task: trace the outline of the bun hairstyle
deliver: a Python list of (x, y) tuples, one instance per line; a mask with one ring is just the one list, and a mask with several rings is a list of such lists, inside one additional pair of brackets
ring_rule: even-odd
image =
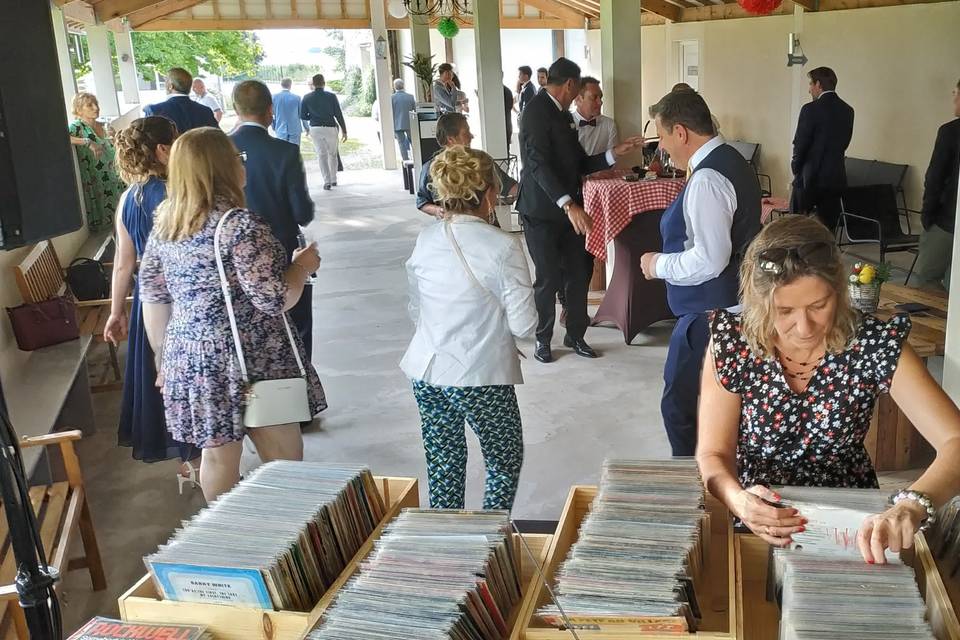
[(167, 118), (159, 116), (151, 116), (134, 120), (129, 126), (117, 133), (114, 140), (117, 165), (121, 179), (128, 184), (132, 184), (146, 181), (150, 176), (166, 177), (167, 167), (157, 159), (156, 150), (158, 145), (172, 145), (178, 134), (176, 125)]
[(491, 187), (498, 191), (500, 187), (492, 158), (485, 152), (468, 148), (461, 145), (454, 145), (442, 149), (434, 159), (430, 167), (431, 187), (437, 198), (439, 204), (447, 211), (453, 213), (472, 213), (479, 209), (486, 193)]

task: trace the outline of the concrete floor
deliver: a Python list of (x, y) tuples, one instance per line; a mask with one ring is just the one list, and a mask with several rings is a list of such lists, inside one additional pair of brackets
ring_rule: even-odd
[[(318, 425), (304, 433), (305, 457), (312, 460), (363, 462), (379, 475), (414, 476), (421, 480), (421, 503), (426, 505), (426, 478), (417, 411), (409, 384), (397, 365), (414, 330), (406, 310), (406, 277), (403, 265), (412, 250), (418, 232), (431, 221), (414, 208), (414, 198), (402, 190), (399, 172), (353, 171), (341, 174), (339, 187), (328, 193), (321, 190), (317, 170), (308, 167), (312, 194), (317, 204), (316, 220), (307, 230), (308, 239), (317, 241), (323, 261), (314, 293), (314, 362), (325, 388), (330, 408), (322, 414)], [(585, 360), (560, 347), (554, 364), (544, 365), (531, 359), (523, 364), (526, 384), (518, 388), (525, 438), (525, 461), (514, 513), (517, 518), (557, 519), (571, 484), (597, 482), (601, 462), (607, 455), (660, 457), (670, 454), (659, 413), (661, 374), (671, 324), (663, 322), (635, 339), (634, 346), (626, 346), (618, 329), (592, 328), (586, 337), (604, 356), (596, 361)], [(145, 464), (132, 460), (129, 451), (115, 446), (120, 393), (96, 395), (97, 433), (79, 443), (80, 455), (108, 580), (108, 590), (92, 594), (87, 574), (76, 570), (64, 578), (64, 614), (68, 633), (94, 615), (118, 615), (116, 598), (146, 572), (141, 558), (166, 540), (175, 527), (204, 505), (199, 490), (177, 495), (176, 462)], [(483, 467), (476, 439), (470, 434), (467, 507), (480, 508), (483, 489)], [(245, 469), (258, 463), (254, 455), (244, 454)], [(554, 342), (558, 347), (563, 330), (557, 330)], [(532, 355), (532, 343), (520, 347)]]
[[(414, 209), (414, 198), (402, 190), (400, 173), (375, 170), (343, 172), (336, 190), (323, 192), (316, 165), (308, 168), (311, 191), (317, 205), (316, 220), (307, 231), (309, 239), (317, 241), (323, 261), (314, 291), (314, 364), (325, 387), (330, 407), (304, 436), (306, 459), (366, 463), (377, 475), (414, 476), (421, 480), (421, 504), (426, 504), (425, 465), (419, 432), (419, 419), (409, 384), (397, 366), (414, 329), (406, 311), (406, 277), (403, 265), (412, 250), (418, 232), (432, 221)], [(560, 347), (555, 349), (556, 361), (548, 366), (529, 359), (523, 365), (526, 384), (517, 388), (525, 436), (525, 461), (513, 515), (523, 519), (557, 519), (571, 484), (596, 483), (602, 461), (606, 456), (661, 457), (670, 455), (659, 412), (662, 367), (672, 323), (659, 323), (626, 346), (617, 328), (590, 328), (586, 339), (604, 355), (597, 361), (585, 360)], [(120, 393), (95, 396), (97, 433), (78, 444), (108, 582), (107, 591), (93, 594), (87, 574), (76, 570), (65, 577), (63, 593), (65, 624), (68, 634), (94, 615), (118, 616), (117, 598), (146, 572), (141, 558), (167, 540), (173, 529), (205, 504), (198, 489), (177, 495), (176, 462), (145, 464), (132, 460), (129, 451), (115, 446)], [(470, 433), (467, 508), (480, 508), (483, 489), (483, 466), (476, 440)], [(257, 458), (247, 452), (242, 463), (246, 469), (258, 464)], [(553, 341), (557, 348), (563, 333), (559, 328)], [(532, 344), (523, 344), (522, 351), (532, 355)]]

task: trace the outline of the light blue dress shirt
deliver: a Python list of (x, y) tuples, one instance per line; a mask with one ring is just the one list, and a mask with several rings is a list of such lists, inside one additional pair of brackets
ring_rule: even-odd
[(294, 143), (298, 142), (303, 130), (300, 118), (301, 97), (285, 89), (273, 96), (273, 109), (274, 113), (273, 128), (277, 137)]

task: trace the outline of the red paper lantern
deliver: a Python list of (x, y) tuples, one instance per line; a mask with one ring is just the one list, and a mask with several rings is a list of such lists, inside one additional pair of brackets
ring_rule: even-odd
[(767, 15), (771, 13), (781, 5), (782, 0), (737, 0), (738, 4), (748, 12), (757, 15)]

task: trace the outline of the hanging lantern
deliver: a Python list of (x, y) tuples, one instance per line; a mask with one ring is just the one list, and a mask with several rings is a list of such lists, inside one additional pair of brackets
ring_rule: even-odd
[(749, 13), (757, 15), (768, 15), (780, 6), (783, 0), (737, 0), (738, 4)]
[(446, 39), (452, 39), (458, 34), (460, 29), (455, 20), (451, 17), (444, 17), (438, 22), (437, 27), (438, 32)]
[(401, 19), (407, 17), (407, 8), (402, 0), (390, 0), (388, 4), (388, 13), (394, 18)]

